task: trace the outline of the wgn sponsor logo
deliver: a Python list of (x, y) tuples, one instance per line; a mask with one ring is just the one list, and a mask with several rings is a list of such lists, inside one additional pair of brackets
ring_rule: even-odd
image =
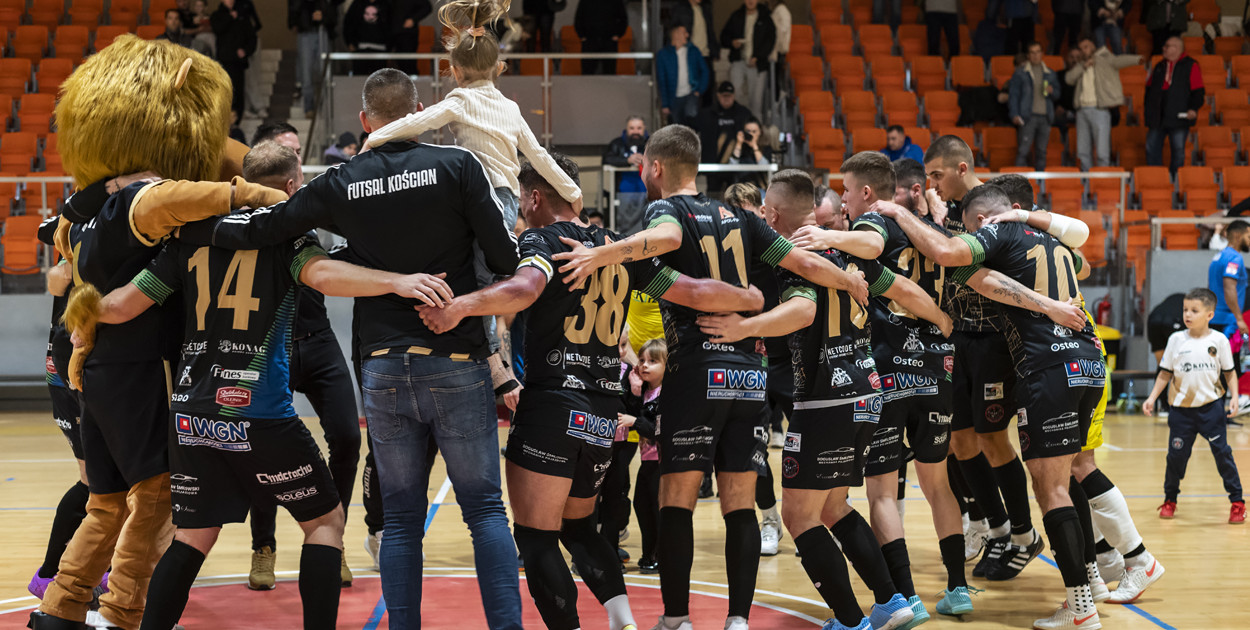
[(761, 370), (711, 369), (708, 372), (707, 390), (707, 399), (764, 400), (766, 385), (766, 373)]
[(610, 447), (615, 437), (617, 421), (613, 419), (602, 418), (585, 412), (577, 411), (571, 411), (566, 434), (601, 447)]
[(938, 380), (931, 376), (914, 374), (902, 372), (888, 374), (881, 377), (883, 393), (887, 402), (914, 396), (936, 395), (938, 391)]
[(873, 396), (854, 402), (853, 422), (878, 422), (883, 403), (882, 396)]
[(176, 424), (175, 428), (179, 444), (189, 446), (203, 446), (230, 451), (250, 451), (251, 447), (247, 433), (251, 423), (247, 421), (233, 422), (180, 414), (175, 414)]
[(1103, 387), (1106, 374), (1106, 366), (1101, 360), (1081, 359), (1065, 362), (1064, 366), (1069, 387), (1084, 386)]

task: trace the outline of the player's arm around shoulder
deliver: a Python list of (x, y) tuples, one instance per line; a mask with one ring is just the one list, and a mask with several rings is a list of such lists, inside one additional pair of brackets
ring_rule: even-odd
[(911, 242), (920, 252), (940, 265), (946, 267), (960, 267), (975, 263), (972, 243), (961, 237), (950, 237), (929, 226), (909, 211), (893, 203), (877, 201), (869, 209), (895, 220)]
[(734, 313), (699, 316), (697, 321), (701, 331), (710, 336), (713, 343), (730, 343), (753, 337), (781, 337), (813, 325), (817, 313), (816, 290), (810, 287), (796, 287), (785, 290), (779, 305), (770, 310), (751, 317), (747, 317)]

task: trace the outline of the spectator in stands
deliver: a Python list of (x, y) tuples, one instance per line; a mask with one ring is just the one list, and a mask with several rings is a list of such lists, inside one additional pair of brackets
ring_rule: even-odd
[[(617, 53), (619, 41), (625, 34), (628, 27), (628, 20), (624, 0), (595, 0), (591, 2), (579, 2), (575, 13), (574, 27), (582, 43), (582, 53)], [(583, 73), (589, 75), (601, 74), (611, 75), (616, 73), (616, 59), (582, 59)]]
[(254, 133), (251, 143), (252, 147), (266, 140), (272, 140), (281, 145), (291, 148), (302, 161), (302, 149), (296, 128), (286, 122), (280, 121), (276, 122), (267, 122), (260, 125)]
[(1054, 120), (1054, 107), (1059, 95), (1056, 89), (1058, 78), (1054, 71), (1043, 63), (1043, 48), (1041, 42), (1034, 42), (1029, 45), (1026, 63), (1019, 64), (1009, 83), (1009, 98), (1008, 105), (1009, 117), (1018, 130), (1018, 149), (1015, 164), (1019, 166), (1027, 166), (1030, 149), (1034, 149), (1034, 167), (1038, 172), (1045, 169), (1046, 157), (1050, 128)]
[(1054, 30), (1052, 38), (1052, 53), (1056, 55), (1061, 54), (1066, 38), (1067, 48), (1076, 48), (1086, 5), (1084, 0), (1054, 0), (1052, 4), (1054, 13)]
[(1131, 0), (1090, 0), (1091, 24), (1095, 45), (1100, 48), (1106, 46), (1117, 55), (1123, 53), (1122, 46), (1124, 16), (1131, 8)]
[(1200, 67), (1195, 60), (1184, 52), (1183, 40), (1178, 36), (1168, 37), (1163, 48), (1163, 61), (1153, 67), (1147, 79), (1144, 103), (1144, 123), (1148, 130), (1146, 141), (1146, 156), (1148, 165), (1162, 165), (1162, 149), (1165, 136), (1170, 140), (1171, 152), (1169, 168), (1173, 176), (1185, 161), (1185, 145), (1190, 128), (1197, 122), (1199, 110), (1204, 103), (1205, 91)]
[(846, 231), (849, 226), (849, 221), (840, 196), (836, 191), (822, 185), (817, 187), (814, 196), (816, 200), (815, 219), (818, 226), (833, 230)]
[(554, 2), (550, 0), (524, 0), (522, 7), (525, 15), (534, 18), (535, 36), (528, 41), (527, 52), (553, 52), (552, 43), (555, 14), (565, 6), (565, 2)]
[(661, 49), (656, 56), (657, 85), (660, 93), (662, 112), (670, 123), (692, 125), (698, 116), (700, 96), (706, 91), (710, 80), (708, 67), (699, 51), (689, 40), (686, 26), (677, 24), (670, 29), (670, 45)]
[(605, 222), (602, 213), (596, 210), (592, 210), (586, 213), (586, 222), (590, 224), (601, 228), (605, 227)]
[[(1073, 102), (1076, 113), (1078, 156), (1081, 169), (1088, 170), (1094, 166), (1110, 166), (1110, 132), (1112, 120), (1111, 109), (1120, 107), (1124, 102), (1123, 88), (1119, 76), (1120, 69), (1141, 63), (1141, 55), (1114, 55), (1106, 47), (1096, 48), (1091, 37), (1083, 36), (1078, 43), (1082, 61), (1065, 72), (1065, 82), (1074, 87)], [(1094, 150), (1097, 157), (1094, 162)]]
[(725, 80), (718, 86), (715, 105), (701, 112), (697, 128), (701, 137), (702, 159), (703, 163), (727, 163), (730, 154), (735, 145), (736, 134), (754, 117), (751, 111), (736, 101), (734, 84)]
[(1242, 253), (1250, 250), (1250, 223), (1238, 219), (1228, 224), (1224, 231), (1228, 244), (1210, 263), (1208, 271), (1208, 288), (1217, 295), (1217, 302), (1214, 316), (1210, 322), (1211, 327), (1222, 331), (1231, 339), (1235, 333), (1250, 334), (1250, 328), (1241, 315), (1245, 302), (1247, 282), (1247, 271)]
[(288, 0), (288, 27), (297, 31), (298, 54), (297, 69), (297, 90), (302, 98), (302, 103), (306, 116), (311, 118), (315, 107), (316, 93), (321, 75), (321, 62), (322, 54), (328, 51), (337, 23), (337, 4), (331, 0)]
[(778, 98), (784, 80), (788, 75), (787, 56), (791, 41), (792, 29), (792, 14), (785, 0), (772, 0), (772, 7), (770, 15), (775, 27), (776, 39), (773, 50), (768, 59), (776, 73), (774, 80), (775, 90), (773, 94), (774, 99)]
[(880, 151), (892, 161), (909, 157), (923, 163), (924, 148), (914, 144), (901, 125), (889, 125), (887, 129), (887, 146)]
[(1034, 25), (1036, 21), (1038, 10), (1038, 4), (1033, 0), (1005, 0), (1004, 7), (1004, 16), (1008, 23), (1008, 27), (1006, 53), (1014, 55), (1019, 52), (1027, 52), (1029, 46), (1034, 40)]
[(721, 46), (730, 49), (729, 60), (731, 64), (730, 80), (738, 91), (745, 90), (750, 109), (757, 114), (765, 113), (765, 95), (769, 67), (768, 58), (775, 45), (776, 38), (775, 27), (769, 14), (759, 8), (759, 0), (743, 0), (743, 5), (730, 16), (721, 32)]
[(603, 154), (603, 163), (618, 167), (631, 167), (636, 170), (617, 173), (617, 196), (618, 206), (615, 212), (615, 229), (622, 233), (630, 233), (642, 227), (643, 211), (647, 203), (645, 186), (639, 173), (643, 160), (643, 152), (649, 136), (645, 120), (641, 116), (631, 115), (626, 122), (626, 126), (621, 135), (610, 142)]
[(180, 9), (167, 9), (164, 14), (164, 19), (165, 31), (156, 37), (157, 40), (166, 40), (185, 47), (191, 48), (192, 39), (191, 36), (183, 32), (183, 22)]
[[(1069, 84), (1066, 80), (1059, 83), (1059, 98), (1055, 105), (1055, 113), (1054, 126), (1058, 128), (1066, 151), (1070, 151), (1075, 156), (1073, 148), (1068, 146), (1067, 128), (1075, 124), (1075, 113), (1074, 100), (1075, 86)], [(1074, 46), (1067, 51), (1065, 66), (1063, 70), (1064, 75), (1074, 67), (1082, 63), (1082, 56), (1078, 46)]]
[(254, 7), (250, 0), (223, 0), (211, 17), (212, 27), (217, 40), (217, 59), (229, 75), (233, 90), (232, 109), (237, 119), (241, 119), (244, 107), (245, 85), (245, 74), (250, 56), (255, 52), (257, 45), (256, 26), (258, 22)]
[(343, 132), (339, 137), (336, 143), (325, 150), (323, 157), (323, 164), (330, 165), (345, 163), (357, 154), (358, 145), (356, 136), (350, 132)]
[(772, 150), (763, 137), (762, 127), (759, 121), (753, 118), (747, 121), (742, 130), (736, 133), (735, 146), (730, 156), (728, 163), (733, 164), (743, 164), (766, 165), (770, 164), (773, 155)]
[(752, 184), (744, 183), (735, 183), (728, 187), (723, 194), (723, 200), (726, 204), (747, 210), (765, 219), (762, 207), (762, 200), (760, 189)]
[(1146, 28), (1152, 34), (1152, 54), (1165, 54), (1164, 50), (1167, 39), (1174, 36), (1178, 36), (1186, 30), (1189, 14), (1187, 7), (1188, 0), (1144, 0), (1143, 8)]
[[(344, 16), (343, 35), (348, 51), (363, 53), (385, 53), (391, 34), (391, 25), (390, 4), (381, 0), (354, 0)], [(354, 60), (352, 73), (366, 76), (386, 65), (385, 60)]]
[(897, 27), (901, 21), (902, 4), (901, 0), (873, 0), (871, 21), (875, 24), (883, 24), (887, 23), (886, 10), (887, 12), (887, 2), (889, 7), (889, 14), (888, 23), (893, 29), (897, 29)]
[[(671, 24), (686, 26), (691, 42), (702, 54), (709, 73), (709, 84), (714, 80), (715, 70), (712, 62), (719, 57), (719, 45), (713, 26), (711, 4), (710, 0), (678, 0), (671, 8)], [(711, 106), (711, 95), (705, 92), (701, 102), (702, 107)]]
[(936, 56), (941, 55), (941, 37), (945, 35), (949, 56), (960, 55), (958, 0), (927, 0), (924, 4), (926, 29), (929, 55)]
[[(395, 0), (392, 8), (391, 31), (391, 50), (403, 53), (413, 53), (418, 52), (419, 44), (419, 23), (432, 12), (432, 6), (430, 0)], [(417, 73), (416, 61), (411, 60), (396, 61), (396, 67), (402, 71), (411, 75)]]

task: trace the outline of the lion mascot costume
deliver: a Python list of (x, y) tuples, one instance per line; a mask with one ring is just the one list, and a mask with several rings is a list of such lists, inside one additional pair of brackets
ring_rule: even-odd
[[(181, 340), (180, 308), (154, 308), (127, 324), (95, 327), (94, 310), (99, 294), (124, 285), (158, 253), (161, 243), (181, 224), (244, 207), (262, 207), (286, 199), (283, 194), (238, 179), (246, 146), (228, 140), (232, 84), (223, 68), (208, 57), (169, 42), (144, 40), (126, 34), (87, 60), (62, 85), (56, 112), (60, 152), (78, 190), (65, 204), (55, 238), (58, 251), (71, 263), (75, 288), (66, 311), (66, 326), (80, 338), (69, 369), (73, 386), (81, 392), (82, 410), (80, 425), (90, 493), (86, 515), (67, 548), (30, 626), (38, 630), (96, 627), (139, 628), (152, 571), (172, 538), (168, 441), (168, 359), (176, 358)], [(89, 611), (94, 589), (111, 565), (107, 591), (99, 599), (99, 611)]]

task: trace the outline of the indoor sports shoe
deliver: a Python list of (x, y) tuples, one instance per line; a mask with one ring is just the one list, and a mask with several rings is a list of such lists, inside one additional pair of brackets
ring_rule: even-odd
[(1246, 507), (1244, 501), (1231, 503), (1230, 512), (1228, 523), (1231, 524), (1240, 524), (1245, 522), (1246, 518)]
[(1082, 617), (1077, 617), (1065, 602), (1048, 618), (1034, 620), (1033, 628), (1037, 630), (1098, 630), (1102, 627), (1097, 610)]
[(885, 604), (873, 604), (869, 618), (873, 630), (892, 630), (901, 626), (912, 620), (914, 614), (908, 601), (901, 594), (897, 593)]
[(1170, 519), (1174, 518), (1177, 505), (1175, 501), (1166, 501), (1156, 509), (1159, 511), (1159, 517), (1162, 519)]
[(1137, 600), (1148, 587), (1162, 577), (1165, 572), (1164, 566), (1152, 557), (1145, 568), (1140, 567), (1126, 566), (1124, 577), (1110, 595), (1107, 601), (1113, 604), (1128, 604)]
[(383, 531), (379, 531), (375, 533), (367, 535), (364, 544), (365, 548), (373, 563), (371, 568), (376, 571), (380, 570), (379, 558), (381, 539), (382, 541)]
[(834, 618), (827, 619), (821, 629), (822, 630), (872, 630), (872, 626), (868, 617), (864, 617), (858, 625), (853, 627), (849, 627), (839, 622)]
[(660, 616), (656, 625), (650, 630), (693, 630), (693, 626), (690, 620), (689, 616), (684, 616), (675, 618), (671, 618), (664, 616)]
[(1034, 541), (1027, 546), (1022, 546), (1012, 543), (1008, 543), (1007, 547), (998, 558), (987, 567), (985, 578), (991, 581), (1000, 581), (1009, 580), (1017, 577), (1024, 568), (1044, 550), (1045, 546), (1044, 539), (1034, 531)]
[(724, 630), (749, 630), (748, 622), (746, 618), (739, 616), (732, 616), (727, 618), (724, 628)]
[(353, 577), (352, 573), (346, 561), (346, 553), (341, 554), (341, 568), (340, 575), (342, 587), (349, 587), (352, 585)]
[(971, 613), (974, 609), (971, 600), (971, 594), (982, 592), (982, 589), (977, 589), (964, 586), (959, 586), (952, 590), (945, 590), (937, 595), (940, 599), (935, 608), (939, 614), (955, 616)]
[(989, 530), (988, 525), (983, 519), (979, 521), (971, 521), (964, 531), (965, 547), (965, 562), (970, 562), (978, 556), (986, 545), (986, 539)]
[(250, 572), (248, 578), (248, 588), (252, 590), (273, 590), (276, 586), (276, 579), (274, 571), (276, 554), (270, 547), (266, 546), (253, 552)]
[(42, 600), (44, 594), (49, 586), (55, 578), (55, 576), (48, 578), (42, 578), (39, 574), (39, 568), (37, 568), (28, 585), (28, 591), (34, 596)]
[(1101, 603), (1110, 598), (1110, 592), (1104, 579), (1098, 571), (1096, 563), (1088, 563), (1086, 567), (1092, 598), (1095, 603)]
[(921, 599), (917, 596), (913, 594), (908, 600), (913, 612), (913, 616), (912, 620), (901, 626), (898, 630), (910, 630), (930, 620), (930, 616)]
[(780, 531), (776, 523), (765, 521), (762, 525), (760, 531), (761, 541), (760, 556), (773, 556), (777, 555), (780, 536)]
[(984, 578), (990, 566), (999, 561), (1003, 554), (1007, 549), (1010, 544), (1010, 533), (1001, 537), (988, 539), (986, 542), (986, 549), (972, 571), (972, 576), (978, 578)]
[(1117, 582), (1123, 579), (1125, 567), (1124, 559), (1118, 550), (1113, 549), (1097, 554), (1097, 563), (1100, 574), (1106, 582)]

